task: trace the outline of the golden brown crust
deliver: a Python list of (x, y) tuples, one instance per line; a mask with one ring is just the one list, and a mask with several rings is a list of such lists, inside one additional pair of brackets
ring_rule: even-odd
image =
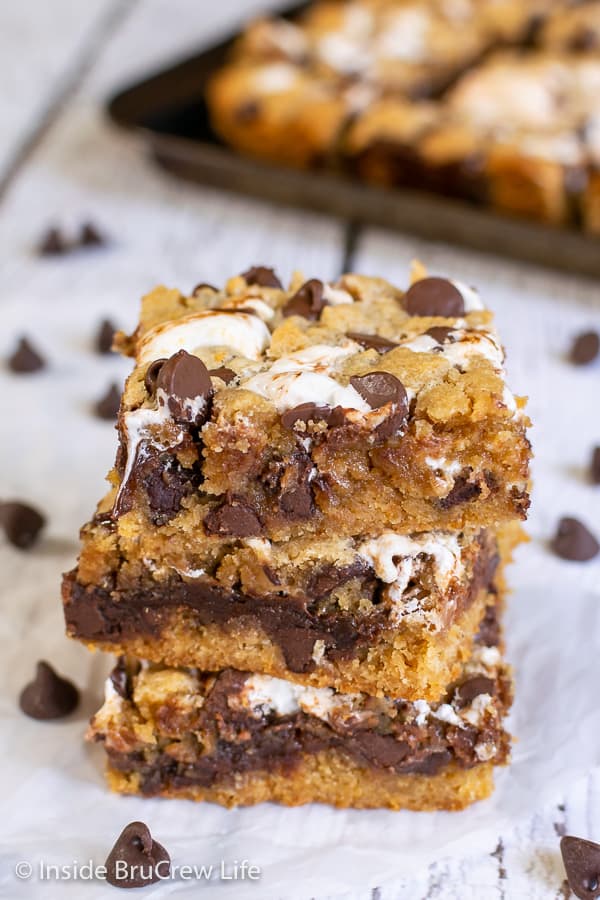
[[(213, 802), (227, 807), (248, 806), (263, 802), (275, 802), (289, 807), (315, 802), (325, 803), (341, 808), (371, 809), (375, 808), (404, 809), (419, 811), (442, 810), (460, 810), (489, 796), (493, 789), (493, 766), (489, 763), (483, 763), (471, 769), (463, 769), (450, 765), (436, 775), (398, 775), (361, 767), (333, 749), (312, 755), (307, 754), (292, 773), (270, 772), (253, 772), (238, 774), (229, 784), (210, 787), (191, 786), (174, 790), (167, 787), (159, 793), (161, 797)], [(107, 768), (107, 780), (112, 791), (125, 794), (139, 794), (139, 776)]]

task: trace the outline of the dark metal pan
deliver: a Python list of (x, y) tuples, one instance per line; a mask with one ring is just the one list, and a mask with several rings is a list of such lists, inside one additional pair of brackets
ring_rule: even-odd
[[(458, 244), (474, 249), (593, 277), (600, 277), (600, 239), (571, 229), (561, 229), (506, 217), (453, 200), (414, 190), (386, 190), (360, 183), (346, 176), (321, 172), (297, 171), (251, 160), (225, 146), (212, 131), (204, 98), (205, 85), (211, 72), (223, 63), (234, 40), (233, 36), (118, 93), (108, 103), (109, 116), (120, 126), (141, 133), (158, 164), (179, 177), (289, 206), (319, 211), (357, 223), (397, 229), (428, 239)], [(284, 14), (291, 17), (304, 7), (304, 2)]]

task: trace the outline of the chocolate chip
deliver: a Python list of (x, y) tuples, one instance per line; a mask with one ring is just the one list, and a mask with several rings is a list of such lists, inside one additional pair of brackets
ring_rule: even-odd
[(573, 35), (568, 44), (568, 49), (577, 52), (583, 52), (593, 50), (598, 47), (599, 37), (597, 33), (592, 27), (581, 26)]
[(100, 418), (106, 420), (112, 420), (116, 419), (119, 411), (121, 396), (121, 392), (116, 384), (112, 383), (105, 394), (95, 403), (94, 408), (95, 415)]
[(104, 355), (110, 354), (112, 351), (112, 345), (116, 329), (113, 323), (109, 319), (104, 319), (100, 324), (97, 333), (95, 343), (96, 350), (99, 354)]
[(65, 254), (69, 251), (70, 247), (59, 228), (54, 226), (48, 229), (41, 239), (37, 249), (38, 254), (44, 256), (52, 256)]
[(408, 399), (404, 387), (397, 377), (390, 373), (379, 371), (375, 371), (362, 376), (351, 376), (350, 383), (372, 409), (378, 409), (389, 403), (393, 403), (408, 410)]
[(10, 543), (20, 549), (27, 549), (35, 543), (41, 530), (45, 524), (45, 517), (31, 506), (17, 501), (0, 503), (0, 522)]
[(458, 687), (456, 691), (456, 698), (460, 708), (468, 705), (478, 696), (482, 694), (488, 694), (493, 696), (495, 693), (495, 684), (494, 680), (483, 675), (474, 675), (463, 682)]
[(348, 332), (347, 337), (361, 345), (364, 349), (374, 349), (383, 354), (400, 345), (395, 342), (379, 335), (359, 333), (360, 332)]
[(209, 370), (209, 375), (213, 377), (217, 377), (224, 381), (226, 385), (233, 381), (237, 376), (235, 372), (229, 368), (224, 366), (219, 367), (214, 369)]
[(249, 269), (240, 276), (245, 279), (247, 285), (256, 285), (264, 287), (268, 287), (282, 289), (282, 284), (272, 268), (261, 266), (256, 266)]
[(561, 853), (570, 888), (579, 900), (596, 900), (600, 895), (600, 844), (572, 836), (563, 836), (560, 845)]
[(107, 242), (105, 237), (92, 222), (87, 222), (82, 225), (80, 230), (78, 242), (81, 247), (98, 247), (106, 245)]
[(372, 409), (378, 409), (387, 404), (392, 404), (390, 415), (376, 427), (375, 432), (379, 440), (386, 440), (396, 435), (405, 425), (408, 417), (409, 407), (408, 396), (402, 383), (391, 373), (377, 371), (361, 376), (354, 376), (350, 378), (350, 383)]
[(499, 645), (501, 636), (501, 632), (500, 623), (498, 619), (498, 610), (496, 604), (489, 604), (486, 608), (485, 613), (476, 638), (477, 642), (486, 647), (495, 647)]
[(121, 888), (136, 888), (155, 883), (168, 877), (170, 872), (170, 856), (164, 847), (153, 839), (147, 826), (141, 822), (132, 822), (126, 826), (119, 836), (105, 863), (106, 869), (106, 879), (109, 884)]
[(120, 657), (116, 665), (110, 675), (110, 681), (115, 690), (124, 700), (131, 700), (131, 681), (124, 658)]
[(596, 446), (593, 450), (590, 468), (590, 474), (591, 480), (593, 484), (600, 484), (600, 446)]
[(404, 308), (410, 315), (421, 316), (459, 317), (465, 314), (464, 302), (461, 292), (449, 280), (438, 277), (427, 277), (416, 282), (409, 288), (402, 300)]
[(203, 290), (209, 290), (215, 293), (218, 293), (218, 288), (209, 283), (201, 282), (196, 285), (193, 289), (191, 295), (195, 297), (199, 295)]
[(248, 537), (258, 535), (262, 532), (262, 525), (255, 511), (243, 499), (231, 497), (219, 507), (212, 510), (204, 519), (205, 528), (209, 534), (229, 535), (239, 537)]
[(147, 369), (144, 378), (144, 384), (147, 391), (150, 396), (153, 396), (156, 390), (156, 384), (159, 373), (164, 363), (167, 361), (166, 358), (161, 358), (152, 362)]
[(369, 566), (364, 561), (359, 559), (345, 566), (338, 566), (333, 563), (328, 563), (313, 573), (308, 581), (307, 590), (310, 596), (318, 600), (328, 596), (336, 589), (356, 577), (364, 576), (369, 570)]
[(433, 326), (426, 331), (425, 334), (433, 338), (437, 343), (442, 344), (452, 340), (451, 335), (455, 329), (445, 326)]
[(311, 279), (303, 284), (297, 292), (290, 298), (282, 309), (282, 313), (285, 318), (294, 315), (298, 315), (310, 320), (317, 320), (322, 310), (327, 304), (323, 297), (324, 284), (318, 279)]
[(598, 356), (600, 352), (600, 335), (594, 331), (589, 331), (581, 334), (576, 337), (572, 346), (570, 356), (571, 362), (577, 365), (586, 365), (594, 361)]
[(177, 419), (189, 420), (192, 413), (189, 408), (190, 402), (201, 399), (204, 401), (195, 418), (195, 423), (199, 425), (207, 420), (210, 410), (210, 403), (213, 393), (212, 383), (206, 366), (199, 358), (188, 353), (184, 350), (180, 350), (166, 361), (159, 370), (156, 381), (156, 388), (164, 391), (167, 396), (169, 408), (173, 416)]
[(8, 366), (14, 373), (21, 374), (26, 374), (35, 372), (45, 368), (46, 364), (44, 358), (40, 355), (27, 338), (23, 337), (19, 341), (15, 350), (8, 360)]
[(330, 425), (332, 418), (336, 421), (339, 417), (341, 411), (339, 407), (333, 408), (327, 404), (320, 404), (312, 402), (307, 402), (285, 411), (281, 416), (281, 421), (284, 428), (292, 430), (298, 422), (307, 424), (311, 421), (315, 423), (323, 421)]
[(573, 561), (588, 561), (596, 557), (600, 550), (600, 546), (594, 535), (590, 532), (584, 524), (572, 517), (563, 517), (559, 522), (556, 534), (551, 545), (554, 552), (563, 559)]
[(35, 679), (24, 688), (20, 696), (19, 703), (21, 710), (30, 717), (41, 720), (55, 719), (67, 716), (77, 707), (79, 700), (79, 693), (74, 684), (58, 675), (46, 661), (39, 661), (37, 666)]

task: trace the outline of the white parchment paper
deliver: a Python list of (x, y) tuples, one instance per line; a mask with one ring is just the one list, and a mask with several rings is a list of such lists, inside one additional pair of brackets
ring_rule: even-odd
[[(600, 561), (584, 565), (556, 560), (545, 546), (559, 514), (576, 513), (600, 531), (599, 494), (586, 481), (584, 470), (593, 442), (599, 443), (598, 370), (577, 370), (564, 360), (564, 349), (574, 332), (598, 323), (599, 313), (594, 294), (553, 279), (499, 283), (483, 271), (493, 287), (484, 295), (498, 311), (503, 337), (509, 348), (513, 384), (530, 394), (537, 458), (535, 503), (530, 525), (532, 542), (519, 550), (511, 579), (515, 589), (507, 617), (509, 655), (517, 674), (517, 697), (510, 725), (517, 738), (512, 767), (499, 773), (494, 797), (458, 815), (339, 811), (317, 806), (291, 810), (270, 806), (228, 811), (209, 805), (125, 798), (109, 794), (102, 779), (103, 753), (82, 743), (87, 719), (99, 704), (108, 660), (64, 639), (59, 596), (60, 573), (74, 564), (77, 531), (103, 490), (103, 474), (111, 463), (116, 439), (112, 427), (89, 416), (88, 405), (112, 377), (122, 378), (128, 364), (117, 359), (93, 357), (88, 346), (100, 313), (111, 313), (123, 324), (131, 324), (138, 309), (107, 291), (89, 304), (57, 295), (49, 307), (40, 301), (25, 308), (30, 331), (52, 363), (47, 373), (27, 379), (0, 372), (1, 422), (13, 424), (3, 434), (2, 495), (29, 499), (49, 513), (49, 526), (40, 544), (27, 554), (0, 544), (1, 628), (0, 767), (0, 895), (8, 897), (104, 897), (109, 889), (105, 884), (41, 881), (39, 864), (102, 863), (124, 824), (141, 818), (171, 853), (173, 864), (215, 866), (211, 882), (174, 880), (145, 890), (144, 897), (191, 896), (255, 898), (325, 896), (384, 884), (446, 855), (467, 855), (492, 846), (498, 833), (565, 793), (574, 779), (600, 763)], [(18, 711), (17, 697), (39, 657), (48, 659), (85, 689), (82, 707), (66, 722), (37, 724)], [(16, 291), (3, 306), (0, 351), (5, 355), (23, 326), (24, 302)], [(219, 880), (222, 860), (229, 874), (234, 863), (245, 859), (262, 869), (260, 883)], [(13, 869), (20, 860), (33, 864), (31, 880), (18, 881)]]

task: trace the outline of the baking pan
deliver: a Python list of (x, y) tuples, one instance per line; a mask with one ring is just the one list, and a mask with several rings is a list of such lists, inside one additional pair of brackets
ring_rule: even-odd
[[(356, 223), (396, 229), (427, 239), (446, 242), (587, 276), (600, 277), (600, 239), (572, 229), (557, 228), (507, 217), (457, 201), (414, 190), (377, 188), (338, 174), (293, 170), (252, 160), (225, 146), (211, 129), (203, 91), (210, 73), (224, 62), (235, 35), (119, 92), (108, 103), (109, 116), (120, 126), (140, 133), (158, 164), (179, 177), (289, 206), (322, 212)], [(283, 15), (292, 17), (308, 4), (303, 3), (285, 11)]]

